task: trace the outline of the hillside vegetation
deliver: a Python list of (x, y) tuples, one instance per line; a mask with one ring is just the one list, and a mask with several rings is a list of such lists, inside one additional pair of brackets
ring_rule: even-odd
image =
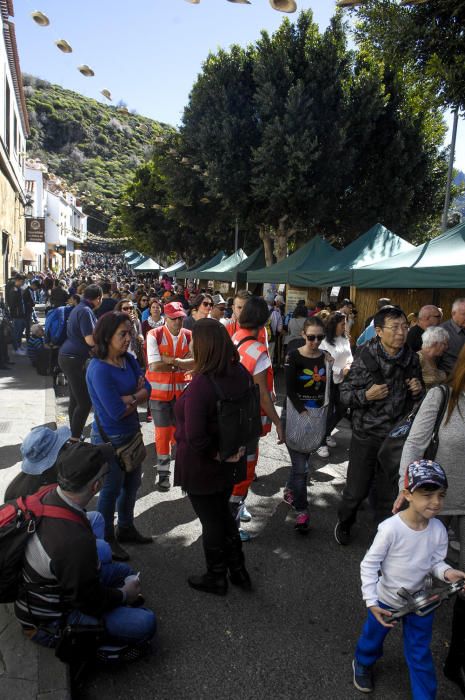
[(47, 165), (49, 170), (62, 178), (81, 195), (85, 213), (89, 214), (89, 231), (105, 233), (108, 223), (115, 210), (120, 193), (133, 178), (135, 170), (146, 160), (151, 158), (154, 139), (159, 135), (172, 130), (169, 126), (128, 111), (123, 105), (116, 107), (104, 104), (30, 75), (23, 75), (31, 129), (31, 136), (28, 142), (28, 157), (38, 158)]

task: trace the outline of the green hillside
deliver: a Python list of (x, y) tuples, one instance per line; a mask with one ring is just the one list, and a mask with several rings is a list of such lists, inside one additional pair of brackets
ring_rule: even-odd
[(81, 200), (85, 213), (89, 214), (88, 228), (94, 233), (104, 232), (114, 211), (119, 194), (131, 179), (137, 167), (151, 156), (154, 139), (172, 128), (166, 125), (127, 111), (124, 106), (113, 107), (29, 75), (23, 75), (31, 129), (31, 136), (28, 142), (28, 157), (38, 158), (47, 165), (49, 170), (62, 178), (82, 196)]

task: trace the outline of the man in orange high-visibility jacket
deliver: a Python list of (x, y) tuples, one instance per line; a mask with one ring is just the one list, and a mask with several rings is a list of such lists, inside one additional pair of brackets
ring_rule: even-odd
[[(221, 321), (225, 326), (227, 331), (231, 338), (233, 337), (236, 332), (240, 329), (239, 320), (238, 320), (246, 302), (253, 296), (252, 293), (244, 289), (242, 290), (238, 290), (234, 296), (232, 309), (233, 313), (231, 319)], [(268, 346), (268, 337), (265, 325), (259, 329), (257, 339), (266, 346)]]
[(147, 357), (148, 369), (146, 376), (151, 385), (150, 405), (155, 427), (155, 439), (158, 467), (158, 488), (164, 492), (170, 490), (171, 453), (174, 446), (175, 418), (174, 408), (176, 399), (181, 395), (190, 380), (188, 371), (192, 369), (194, 362), (190, 352), (191, 332), (181, 327), (186, 314), (180, 302), (174, 302), (164, 305), (165, 325), (151, 330), (147, 335)]
[[(259, 385), (262, 420), (262, 437), (270, 432), (273, 423), (276, 427), (279, 443), (284, 442), (284, 432), (282, 424), (274, 406), (272, 398), (273, 390), (273, 373), (270, 359), (266, 345), (257, 338), (268, 318), (269, 312), (267, 305), (263, 298), (251, 297), (245, 305), (239, 318), (240, 327), (233, 336), (232, 339), (238, 350), (241, 362), (254, 378), (254, 382)], [(234, 514), (238, 516), (254, 477), (256, 465), (258, 461), (258, 441), (247, 446), (247, 475), (245, 480), (235, 485), (230, 500), (231, 507)], [(251, 539), (245, 530), (240, 530), (242, 540)]]

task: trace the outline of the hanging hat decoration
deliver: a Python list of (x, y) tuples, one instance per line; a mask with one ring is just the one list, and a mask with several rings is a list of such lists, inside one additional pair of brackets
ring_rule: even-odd
[(50, 22), (49, 18), (42, 12), (40, 11), (33, 11), (31, 14), (32, 19), (40, 26), (44, 27), (49, 26)]
[(78, 69), (81, 73), (82, 74), (87, 77), (93, 77), (95, 74), (93, 70), (87, 64), (83, 64), (79, 66), (78, 65)]
[(112, 99), (111, 92), (107, 89), (102, 89), (101, 92), (102, 95), (110, 101), (112, 101)]
[(295, 0), (269, 0), (272, 8), (278, 11), (289, 13), (296, 12), (297, 8), (297, 4), (296, 4)]
[(60, 39), (54, 42), (58, 49), (59, 49), (64, 53), (72, 53), (73, 50), (71, 46), (67, 41), (63, 39)]
[(200, 0), (186, 0), (186, 2), (189, 2), (191, 4), (199, 4), (200, 2)]
[(237, 4), (251, 4), (250, 0), (228, 0), (229, 2)]

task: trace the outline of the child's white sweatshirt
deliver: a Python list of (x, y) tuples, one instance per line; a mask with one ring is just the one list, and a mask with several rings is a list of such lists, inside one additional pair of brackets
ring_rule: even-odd
[(396, 593), (402, 587), (412, 593), (423, 588), (425, 576), (431, 573), (438, 579), (444, 580), (444, 572), (451, 567), (444, 560), (447, 554), (448, 542), (447, 532), (443, 524), (435, 518), (431, 519), (424, 530), (418, 531), (412, 529), (396, 514), (381, 523), (373, 543), (361, 563), (362, 594), (368, 608), (376, 604), (380, 601), (395, 609), (400, 608), (405, 602)]

